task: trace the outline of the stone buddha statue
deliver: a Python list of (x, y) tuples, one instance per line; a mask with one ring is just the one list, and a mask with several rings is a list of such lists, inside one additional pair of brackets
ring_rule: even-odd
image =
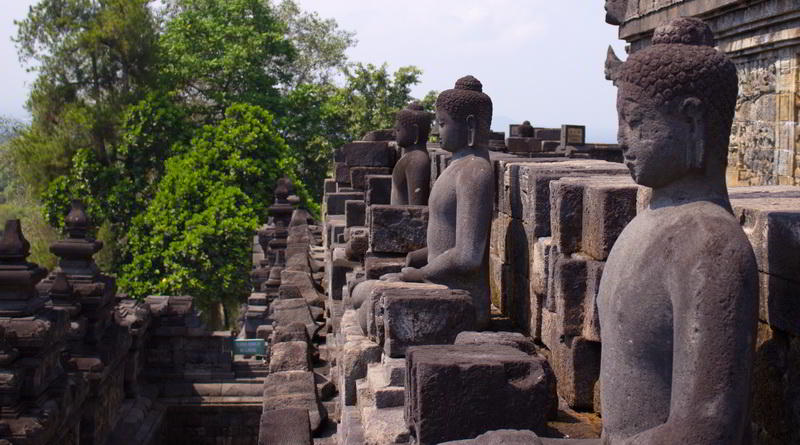
[(604, 270), (597, 299), (602, 338), (601, 389), (603, 424), (602, 438), (589, 440), (537, 439), (527, 443), (554, 444), (649, 445), (661, 444), (750, 445), (750, 386), (755, 347), (758, 301), (756, 261), (751, 246), (731, 210), (725, 180), (728, 144), (737, 97), (737, 71), (731, 60), (713, 47), (713, 36), (708, 26), (698, 19), (680, 18), (656, 30), (650, 47), (635, 52), (622, 66), (618, 79), (619, 140), (628, 167), (636, 183), (653, 188), (650, 206), (633, 219), (615, 242)]
[(521, 137), (530, 138), (534, 137), (534, 129), (529, 121), (525, 120), (518, 128), (518, 136)]
[(404, 150), (392, 173), (391, 205), (427, 205), (430, 189), (430, 159), (426, 147), (431, 127), (432, 117), (430, 113), (425, 112), (421, 104), (414, 102), (396, 114), (396, 143)]
[(482, 329), (488, 326), (490, 309), (488, 257), (488, 241), (492, 212), (494, 185), (493, 169), (489, 159), (488, 145), (492, 113), (492, 102), (489, 96), (482, 92), (482, 83), (472, 76), (467, 76), (456, 81), (455, 88), (441, 92), (436, 103), (436, 117), (440, 127), (441, 148), (453, 153), (451, 162), (434, 184), (429, 199), (429, 218), (426, 248), (409, 254), (409, 267), (404, 268), (400, 274), (385, 276), (381, 279), (415, 282), (426, 281), (468, 291), (474, 302), (478, 327)]

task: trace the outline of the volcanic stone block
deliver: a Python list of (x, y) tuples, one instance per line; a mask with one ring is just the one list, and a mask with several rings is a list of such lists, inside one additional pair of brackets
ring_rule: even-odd
[(275, 373), (285, 371), (310, 371), (311, 369), (309, 344), (303, 341), (286, 341), (272, 345), (270, 350), (269, 373)]
[(509, 177), (504, 180), (510, 188), (508, 200), (508, 213), (513, 217), (525, 221), (535, 238), (550, 236), (551, 223), (550, 218), (550, 189), (549, 185), (551, 181), (571, 176), (602, 175), (628, 175), (629, 173), (625, 166), (602, 161), (588, 160), (570, 160), (555, 162), (529, 162), (509, 165), (505, 173)]
[[(367, 185), (366, 188), (365, 201), (367, 206), (384, 204), (387, 205), (391, 203), (391, 185), (392, 179), (391, 175), (371, 175), (366, 178)], [(370, 224), (368, 220), (366, 224)]]
[(344, 344), (339, 358), (337, 362), (341, 381), (338, 388), (342, 393), (341, 398), (344, 406), (351, 406), (356, 404), (356, 381), (367, 376), (367, 364), (380, 362), (381, 352), (381, 347), (364, 336), (357, 320), (357, 316), (355, 310), (346, 310), (341, 321), (341, 332), (344, 338)]
[(449, 296), (450, 291), (446, 286), (435, 284), (425, 283), (387, 282), (379, 281), (373, 284), (370, 292), (362, 304), (366, 306), (366, 334), (371, 340), (380, 345), (384, 345), (385, 333), (384, 313), (385, 303), (385, 298), (390, 295), (406, 295), (410, 294), (414, 295), (427, 296), (434, 298), (441, 295)]
[(336, 184), (336, 180), (334, 179), (329, 178), (324, 180), (324, 192), (325, 194), (329, 193), (333, 193), (337, 191)]
[(500, 429), (520, 429), (542, 431), (549, 416), (555, 412), (557, 400), (553, 375), (544, 358), (531, 356), (512, 347), (493, 345), (446, 345), (415, 347), (408, 350), (406, 378), (406, 420), (420, 445), (437, 444), (451, 440), (473, 438), (484, 432)]
[(324, 301), (324, 297), (318, 290), (309, 273), (298, 271), (285, 270), (281, 272), (281, 285), (297, 287), (308, 305), (317, 306), (322, 306)]
[(600, 283), (605, 263), (596, 261), (587, 261), (587, 276), (583, 326), (582, 337), (588, 340), (599, 342), (601, 341), (599, 315), (597, 303), (597, 297)]
[(396, 358), (403, 357), (409, 347), (420, 345), (451, 344), (460, 332), (474, 330), (476, 326), (476, 318), (475, 308), (469, 293), (459, 290), (445, 289), (397, 288), (393, 289), (385, 289), (382, 298), (384, 333), (385, 337), (384, 350), (389, 357)]
[(363, 200), (365, 195), (361, 192), (339, 192), (327, 194), (324, 197), (327, 215), (345, 215), (345, 203), (349, 200)]
[(583, 206), (584, 184), (568, 181), (561, 181), (557, 180), (550, 183), (551, 229), (551, 237), (562, 253), (569, 254), (580, 251), (583, 232)]
[(572, 408), (578, 410), (593, 411), (594, 405), (595, 385), (599, 382), (601, 343), (589, 341), (579, 337), (565, 337), (563, 341), (558, 342), (551, 349), (550, 363), (555, 374), (558, 387), (558, 393), (567, 403)]
[(531, 431), (515, 430), (504, 429), (495, 431), (488, 432), (470, 440), (466, 440), (450, 441), (441, 445), (526, 445), (539, 443), (540, 439), (536, 434)]
[(555, 152), (559, 149), (560, 145), (559, 141), (543, 140), (542, 143), (542, 152), (545, 153), (551, 153)]
[(760, 295), (760, 318), (775, 328), (800, 337), (800, 275), (796, 281), (764, 273), (759, 273)]
[(533, 247), (533, 257), (531, 263), (531, 286), (532, 292), (538, 295), (546, 295), (548, 290), (549, 267), (550, 257), (552, 249), (552, 238), (548, 237), (544, 237), (537, 240)]
[(274, 345), (283, 342), (303, 342), (308, 343), (310, 340), (304, 325), (301, 323), (292, 323), (287, 325), (279, 325), (274, 331), (271, 342)]
[(342, 288), (346, 283), (346, 274), (353, 271), (353, 269), (360, 266), (360, 264), (352, 261), (347, 258), (346, 248), (341, 247), (333, 249), (330, 270), (332, 271), (328, 277), (328, 296), (335, 300), (342, 300)]
[(386, 254), (379, 254), (368, 252), (365, 258), (365, 264), (366, 280), (378, 279), (385, 274), (394, 273), (399, 273), (405, 265), (406, 259), (404, 255)]
[(633, 184), (627, 186), (615, 184), (601, 185), (597, 184), (586, 188), (584, 196), (584, 203), (582, 251), (598, 260), (605, 260), (617, 238), (625, 227), (636, 215), (637, 195), (639, 188)]
[(578, 125), (562, 125), (560, 133), (560, 140), (561, 146), (574, 145), (585, 145), (586, 141), (586, 127)]
[(534, 128), (534, 137), (540, 139), (550, 141), (559, 141), (561, 136), (561, 128)]
[(730, 195), (733, 208), (742, 224), (755, 253), (759, 271), (785, 279), (800, 281), (797, 274), (800, 269), (800, 199), (800, 187), (742, 187), (731, 189)]
[(304, 299), (293, 299), (289, 300), (276, 300), (269, 306), (270, 318), (278, 323), (278, 325), (286, 325), (297, 322), (302, 324), (306, 327), (309, 337), (313, 337), (318, 327), (314, 321), (308, 305)]
[(560, 324), (559, 329), (560, 335), (581, 335), (583, 328), (584, 309), (586, 296), (587, 272), (587, 261), (563, 256), (556, 260), (555, 267), (553, 271), (553, 286), (555, 305)]
[(393, 167), (396, 160), (396, 152), (386, 141), (374, 142), (355, 141), (344, 145), (342, 149), (347, 166), (352, 167), (357, 166), (380, 167)]
[(365, 190), (366, 186), (366, 176), (371, 175), (391, 175), (393, 169), (384, 167), (351, 167), (350, 170), (351, 184), (354, 189), (359, 190)]
[(359, 261), (363, 259), (369, 247), (369, 233), (367, 229), (363, 227), (353, 227), (349, 229), (349, 235), (345, 250), (347, 259), (354, 261)]
[(466, 331), (458, 334), (454, 344), (461, 345), (475, 344), (500, 345), (510, 346), (528, 354), (535, 355), (535, 345), (530, 339), (522, 334), (514, 332), (480, 332)]
[(278, 299), (284, 300), (293, 299), (302, 299), (303, 297), (301, 292), (298, 287), (293, 285), (281, 284), (278, 295)]
[(403, 254), (426, 247), (426, 241), (428, 218), (428, 206), (408, 206), (372, 205), (368, 210), (370, 214), (369, 220), (370, 248), (375, 253), (392, 253)]
[(536, 153), (541, 151), (541, 139), (537, 139), (528, 137), (509, 137), (506, 141), (507, 150), (509, 153), (522, 154)]
[(366, 203), (362, 200), (350, 200), (345, 202), (345, 217), (346, 227), (365, 226), (366, 216)]
[(285, 371), (270, 374), (265, 378), (262, 405), (263, 412), (278, 410), (290, 408), (304, 409), (308, 411), (311, 430), (316, 431), (321, 425), (325, 415), (321, 408), (318, 400), (314, 376), (313, 372), (303, 371)]
[(350, 168), (346, 163), (342, 162), (335, 162), (334, 167), (335, 181), (337, 185), (337, 190), (332, 191), (334, 192), (338, 191), (341, 186), (346, 185), (350, 186)]
[(287, 409), (279, 409), (263, 412), (260, 421), (258, 445), (313, 445), (308, 409), (298, 408), (289, 408)]

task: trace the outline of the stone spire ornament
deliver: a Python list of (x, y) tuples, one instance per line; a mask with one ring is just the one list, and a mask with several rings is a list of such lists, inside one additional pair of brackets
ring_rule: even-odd
[(23, 235), (20, 220), (7, 220), (0, 244), (0, 316), (23, 316), (35, 313), (44, 306), (46, 299), (37, 292), (36, 286), (46, 275), (47, 271), (35, 264), (26, 261), (30, 253), (30, 245)]

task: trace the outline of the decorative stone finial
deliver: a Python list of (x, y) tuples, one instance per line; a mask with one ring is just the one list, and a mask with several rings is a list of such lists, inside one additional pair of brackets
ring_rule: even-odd
[(77, 238), (82, 239), (87, 237), (90, 225), (89, 224), (89, 219), (86, 213), (85, 206), (80, 200), (73, 200), (71, 203), (71, 209), (65, 219), (66, 228), (70, 238)]
[(12, 262), (24, 262), (30, 253), (30, 245), (23, 235), (21, 227), (21, 223), (19, 219), (6, 220), (2, 239), (0, 239), (0, 260)]

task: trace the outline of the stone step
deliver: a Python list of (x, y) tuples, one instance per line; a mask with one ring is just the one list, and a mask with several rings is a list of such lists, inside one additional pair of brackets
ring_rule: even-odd
[(363, 419), (364, 437), (364, 444), (369, 445), (389, 445), (410, 443), (410, 432), (406, 426), (403, 407), (380, 409), (372, 407), (368, 407), (361, 411), (361, 418)]

